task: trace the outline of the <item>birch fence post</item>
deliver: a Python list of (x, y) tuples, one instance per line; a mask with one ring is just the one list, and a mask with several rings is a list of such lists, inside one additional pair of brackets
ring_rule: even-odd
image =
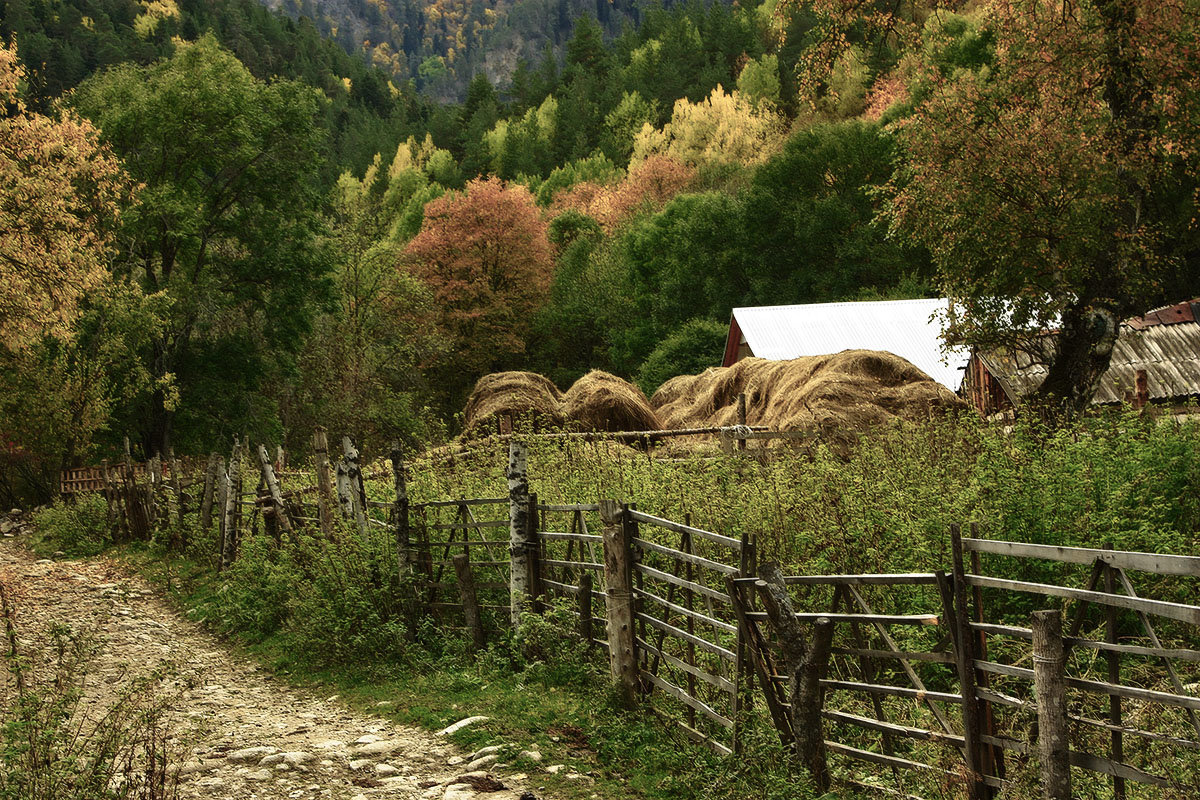
[(147, 514), (149, 523), (152, 530), (157, 528), (159, 512), (159, 493), (162, 481), (160, 456), (156, 453), (149, 461), (147, 465), (148, 469), (149, 486), (147, 496)]
[(176, 507), (175, 506), (177, 525), (182, 533), (186, 509), (182, 483), (182, 473), (179, 460), (176, 458), (173, 447), (168, 449), (171, 473), (171, 481)]
[(265, 445), (260, 444), (258, 448), (258, 457), (263, 478), (271, 498), (274, 518), (276, 526), (289, 535), (293, 533), (293, 529), (285, 508), (280, 487), (271, 461)]
[(629, 530), (623, 523), (624, 512), (621, 505), (616, 500), (600, 500), (599, 508), (603, 525), (604, 571), (606, 588), (607, 626), (611, 675), (620, 701), (627, 709), (637, 705), (640, 683), (634, 629), (632, 586), (632, 547), (628, 537)]
[(1062, 615), (1060, 610), (1045, 610), (1032, 613), (1034, 683), (1037, 701), (1039, 766), (1044, 798), (1048, 800), (1071, 800), (1071, 791), (1068, 727), (1064, 673), (1065, 659), (1062, 635)]
[(230, 463), (230, 471), (225, 473), (222, 477), (222, 494), (224, 501), (222, 512), (222, 537), (220, 553), (219, 571), (227, 568), (232, 564), (234, 552), (236, 533), (236, 506), (240, 502), (231, 473), (237, 470), (237, 458), (235, 454)]
[(475, 583), (467, 553), (460, 553), (452, 556), (451, 560), (456, 574), (460, 597), (464, 612), (464, 618), (466, 626), (471, 633), (474, 650), (482, 649), (486, 644), (486, 636), (482, 621)]
[(510, 440), (507, 478), (509, 497), (510, 557), (510, 610), (512, 626), (517, 627), (530, 589), (529, 566), (526, 551), (526, 540), (528, 535), (529, 491), (527, 468), (527, 445), (522, 441)]
[(325, 428), (317, 426), (313, 436), (314, 452), (318, 493), (318, 515), (321, 532), (327, 538), (331, 538), (333, 530), (332, 510), (333, 496), (331, 484), (327, 434)]

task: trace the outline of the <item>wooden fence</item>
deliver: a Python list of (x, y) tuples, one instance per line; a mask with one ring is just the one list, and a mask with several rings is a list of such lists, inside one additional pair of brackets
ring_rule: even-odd
[[(590, 650), (606, 655), (614, 686), (625, 703), (654, 713), (690, 739), (719, 754), (741, 753), (749, 727), (768, 725), (822, 788), (837, 785), (904, 797), (1021, 795), (1040, 783), (1044, 797), (1072, 798), (1072, 777), (1092, 788), (1105, 780), (1114, 798), (1126, 798), (1139, 786), (1188, 798), (1200, 790), (1200, 756), (1178, 763), (1177, 753), (1200, 753), (1200, 650), (1196, 646), (1200, 606), (1145, 597), (1146, 588), (1188, 598), (1200, 584), (1200, 557), (1006, 542), (950, 530), (951, 560), (942, 571), (911, 574), (785, 575), (776, 564), (759, 563), (753, 535), (727, 536), (604, 497), (573, 504), (544, 504), (530, 491), (523, 443), (509, 440), (508, 496), (412, 503), (400, 454), (365, 472), (352, 441), (343, 438), (341, 457), (331, 464), (323, 432), (318, 431), (313, 469), (281, 469), (283, 458), (236, 446), (228, 462), (215, 455), (191, 477), (183, 469), (105, 470), (99, 489), (107, 493), (114, 528), (133, 538), (167, 526), (174, 542), (188, 535), (185, 515), (194, 513), (199, 530), (217, 530), (215, 560), (220, 570), (234, 563), (243, 537), (265, 532), (282, 545), (301, 529), (331, 538), (342, 527), (387, 538), (408, 581), (407, 622), (427, 614), (440, 627), (465, 632), (476, 649), (525, 613), (538, 613), (558, 597), (577, 621), (577, 634)], [(242, 481), (257, 474), (257, 487), (246, 492)]]

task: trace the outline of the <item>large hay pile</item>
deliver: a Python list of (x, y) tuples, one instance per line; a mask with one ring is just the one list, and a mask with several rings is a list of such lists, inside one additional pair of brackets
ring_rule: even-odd
[(485, 375), (478, 380), (465, 406), (464, 429), (467, 436), (484, 436), (497, 432), (497, 417), (509, 416), (516, 422), (525, 422), (537, 430), (562, 426), (564, 419), (560, 407), (563, 395), (550, 380), (536, 373), (512, 371)]
[(644, 394), (638, 387), (612, 374), (594, 369), (576, 381), (565, 393), (561, 407), (563, 414), (570, 422), (571, 426), (579, 430), (609, 432), (658, 430), (661, 425)]
[(547, 378), (532, 372), (506, 372), (490, 374), (480, 378), (466, 404), (464, 416), (464, 435), (470, 438), (490, 435), (497, 431), (497, 417), (510, 416), (519, 427), (542, 431), (553, 428), (569, 427), (573, 430), (607, 432), (638, 430), (658, 430), (661, 426), (646, 397), (636, 386), (618, 377), (602, 371), (592, 371), (575, 382), (565, 395)]
[(679, 428), (728, 425), (737, 423), (737, 397), (744, 392), (747, 397), (747, 425), (764, 425), (777, 430), (810, 430), (832, 433), (861, 430), (893, 418), (918, 419), (938, 411), (964, 407), (958, 397), (903, 358), (885, 352), (850, 350), (827, 356), (804, 357), (782, 362), (749, 357), (728, 368), (712, 368), (697, 376), (681, 376), (666, 382), (651, 399), (651, 405), (666, 428)]

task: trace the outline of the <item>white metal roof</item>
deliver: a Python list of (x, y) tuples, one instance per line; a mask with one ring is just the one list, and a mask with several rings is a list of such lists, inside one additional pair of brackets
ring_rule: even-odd
[(958, 391), (970, 353), (965, 347), (943, 352), (940, 315), (949, 307), (946, 299), (918, 299), (914, 300), (850, 302), (735, 308), (733, 317), (753, 355), (772, 360), (830, 354), (849, 349), (888, 351), (904, 358), (953, 391)]

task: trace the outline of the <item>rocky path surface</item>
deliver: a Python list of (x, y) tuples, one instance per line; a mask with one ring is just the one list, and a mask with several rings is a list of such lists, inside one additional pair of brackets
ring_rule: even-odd
[(166, 726), (181, 755), (178, 766), (180, 798), (223, 798), (235, 800), (420, 798), (424, 800), (528, 800), (545, 796), (526, 789), (527, 776), (507, 774), (497, 762), (497, 747), (475, 754), (460, 753), (446, 738), (353, 711), (334, 697), (318, 697), (285, 685), (229, 651), (213, 636), (178, 614), (143, 582), (111, 560), (61, 561), (39, 560), (22, 546), (20, 537), (0, 540), (0, 571), (20, 630), (36, 630), (55, 620), (98, 633), (98, 650), (88, 672), (89, 695), (113, 696), (129, 681), (166, 660), (176, 663), (191, 685), (181, 685)]

